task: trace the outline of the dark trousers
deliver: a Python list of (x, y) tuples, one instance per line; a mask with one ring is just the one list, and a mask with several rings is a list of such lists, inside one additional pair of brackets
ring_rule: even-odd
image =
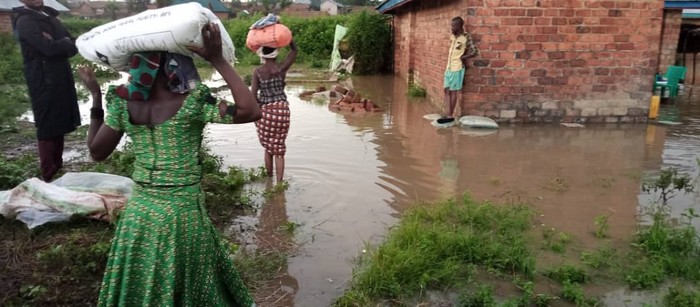
[(46, 182), (50, 182), (58, 171), (62, 168), (63, 161), (62, 156), (64, 148), (64, 136), (45, 139), (38, 139), (38, 149), (40, 161), (40, 167), (42, 179)]

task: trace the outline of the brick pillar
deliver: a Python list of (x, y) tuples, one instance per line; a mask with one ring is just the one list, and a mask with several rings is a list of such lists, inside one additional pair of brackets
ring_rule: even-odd
[(676, 61), (677, 48), (680, 34), (682, 19), (682, 10), (664, 10), (661, 45), (659, 55), (659, 71), (661, 74), (665, 73), (668, 67), (674, 65)]

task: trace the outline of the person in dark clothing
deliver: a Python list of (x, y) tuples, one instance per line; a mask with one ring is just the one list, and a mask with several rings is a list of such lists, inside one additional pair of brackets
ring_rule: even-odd
[(43, 0), (20, 0), (26, 6), (14, 8), (14, 26), (24, 61), (24, 72), (31, 100), (37, 134), (41, 174), (43, 180), (49, 182), (62, 166), (62, 158), (65, 135), (75, 130), (80, 124), (80, 117), (74, 80), (69, 59), (77, 53), (74, 39), (61, 22), (57, 19), (58, 13), (55, 9), (44, 6)]

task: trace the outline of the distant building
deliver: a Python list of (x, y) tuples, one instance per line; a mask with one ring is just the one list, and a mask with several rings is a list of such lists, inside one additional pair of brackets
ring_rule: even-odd
[(329, 15), (333, 16), (344, 13), (345, 11), (345, 6), (336, 2), (332, 0), (327, 0), (323, 2), (322, 2), (320, 6), (320, 11)]
[(225, 5), (219, 0), (173, 0), (172, 5), (182, 4), (191, 2), (195, 2), (200, 3), (203, 7), (208, 8), (216, 15), (219, 19), (224, 20), (228, 19), (232, 14), (231, 9)]

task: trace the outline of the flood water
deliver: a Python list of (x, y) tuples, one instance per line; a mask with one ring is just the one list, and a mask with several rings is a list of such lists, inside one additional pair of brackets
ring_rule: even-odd
[[(555, 125), (503, 125), (495, 131), (471, 131), (458, 128), (436, 129), (422, 116), (440, 111), (426, 101), (407, 99), (405, 82), (389, 77), (355, 77), (350, 81), (355, 90), (383, 108), (383, 112), (359, 115), (332, 113), (325, 102), (301, 100), (298, 94), (316, 85), (287, 85), (292, 119), (287, 144), (285, 176), (289, 183), (289, 189), (271, 200), (262, 202), (256, 215), (232, 221), (231, 232), (236, 233), (247, 227), (252, 229), (245, 237), (246, 244), (257, 247), (295, 245), (279, 287), (264, 306), (329, 306), (348, 287), (355, 259), (368, 244), (379, 243), (404, 210), (418, 202), (438, 200), (468, 192), (476, 199), (504, 203), (528, 202), (538, 211), (538, 225), (571, 234), (577, 246), (584, 249), (599, 247), (600, 241), (593, 236), (595, 217), (609, 214), (609, 233), (613, 241), (626, 242), (645, 219), (638, 214), (654, 200), (653, 196), (641, 192), (641, 182), (655, 178), (661, 169), (672, 167), (695, 178), (700, 174), (697, 160), (700, 149), (700, 102), (692, 96), (673, 106), (664, 106), (665, 119), (682, 123), (674, 126), (651, 124), (593, 125), (583, 128), (566, 128)], [(257, 167), (263, 165), (263, 150), (258, 141), (254, 125), (209, 125), (205, 140), (214, 153), (223, 156), (226, 165)], [(700, 198), (697, 193), (678, 195), (670, 201), (672, 216), (677, 218), (690, 207), (700, 210)], [(605, 289), (607, 304), (623, 306), (635, 298), (618, 289)], [(275, 230), (293, 224), (299, 225), (294, 237), (278, 237)], [(210, 80), (210, 85), (222, 85), (220, 80)], [(81, 112), (88, 114), (89, 102)]]
[[(257, 224), (259, 229), (276, 229), (289, 222), (301, 225), (294, 239), (300, 247), (288, 260), (286, 276), (280, 283), (284, 296), (270, 305), (328, 306), (348, 285), (355, 259), (369, 243), (378, 243), (406, 208), (420, 201), (430, 201), (458, 195), (468, 190), (476, 200), (490, 200), (500, 203), (527, 202), (536, 208), (540, 225), (573, 234), (575, 244), (583, 248), (597, 248), (601, 242), (593, 236), (595, 217), (609, 214), (609, 233), (614, 240), (629, 239), (643, 218), (637, 214), (655, 198), (641, 192), (641, 182), (654, 178), (662, 168), (673, 167), (694, 177), (698, 175), (697, 158), (700, 147), (700, 107), (689, 102), (665, 110), (671, 117), (676, 110), (682, 125), (594, 125), (584, 128), (566, 128), (555, 125), (504, 125), (499, 130), (490, 132), (435, 128), (422, 116), (439, 111), (425, 101), (407, 99), (404, 82), (388, 77), (364, 77), (351, 80), (355, 90), (381, 106), (385, 112), (360, 115), (331, 113), (325, 103), (301, 100), (297, 95), (312, 86), (288, 86), (292, 123), (287, 143), (286, 174), (291, 187), (282, 196), (262, 204), (259, 216), (240, 219), (239, 224)], [(258, 142), (253, 125), (218, 125), (209, 127), (208, 142), (214, 152), (223, 156), (227, 164), (257, 167), (263, 164), (263, 151)], [(689, 207), (700, 208), (697, 194), (679, 195), (670, 202), (676, 218)], [(264, 244), (270, 240), (269, 232), (258, 231), (250, 244)], [(617, 292), (610, 292), (607, 302), (614, 304), (630, 298)]]

